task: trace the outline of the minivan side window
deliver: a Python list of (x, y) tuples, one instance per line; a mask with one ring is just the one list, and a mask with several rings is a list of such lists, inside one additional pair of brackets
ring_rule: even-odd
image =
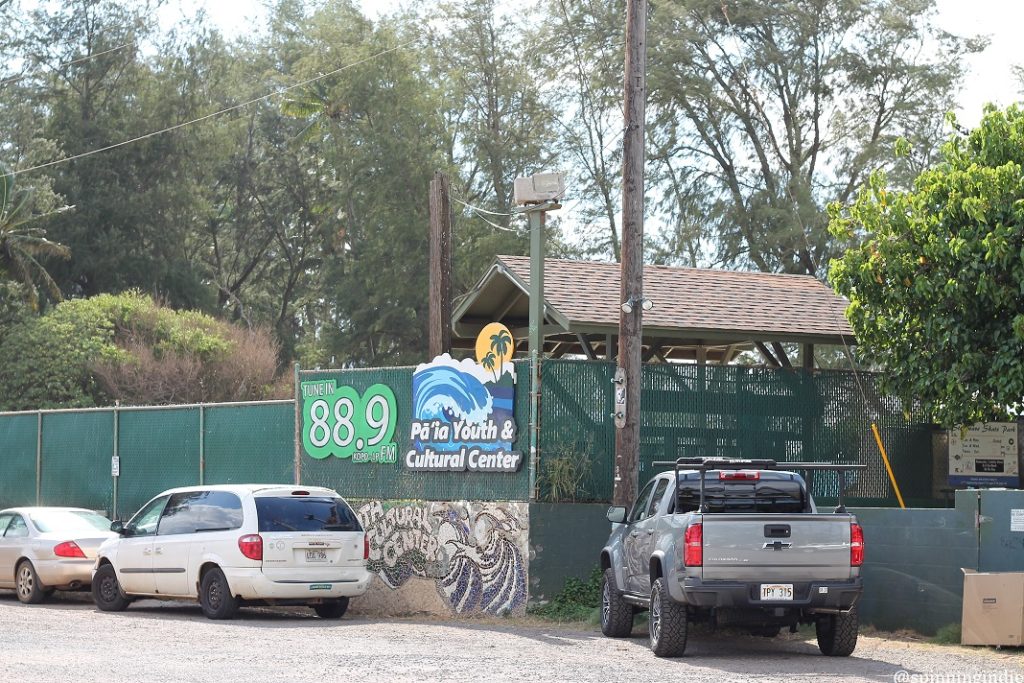
[(241, 501), (237, 495), (223, 490), (183, 492), (172, 494), (159, 522), (158, 535), (164, 535), (233, 530), (241, 527), (243, 518)]
[(168, 500), (168, 496), (163, 496), (152, 501), (145, 506), (125, 525), (125, 529), (129, 531), (131, 536), (146, 536), (155, 535), (161, 512)]

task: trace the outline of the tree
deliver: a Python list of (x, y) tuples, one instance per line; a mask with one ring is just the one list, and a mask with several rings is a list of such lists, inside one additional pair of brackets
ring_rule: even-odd
[(888, 167), (894, 180), (912, 177), (909, 158), (895, 159), (890, 152), (895, 138), (906, 137), (926, 156), (963, 77), (962, 55), (982, 45), (943, 32), (933, 24), (934, 0), (728, 0), (688, 0), (656, 5), (649, 30), (651, 45), (649, 77), (652, 118), (649, 157), (657, 171), (658, 207), (668, 220), (667, 248), (680, 260), (748, 266), (763, 270), (822, 275), (837, 246), (828, 237), (825, 205), (831, 201), (847, 202), (872, 168)]
[(919, 404), (926, 416), (948, 428), (1004, 418), (1020, 412), (1024, 395), (1024, 235), (1024, 110), (1015, 106), (1000, 112), (989, 106), (979, 127), (965, 137), (955, 134), (941, 147), (941, 161), (919, 175), (910, 192), (891, 189), (884, 174), (875, 172), (851, 204), (831, 206), (831, 230), (838, 239), (859, 241), (832, 265), (830, 277), (837, 291), (849, 298), (848, 317), (857, 336), (859, 356), (882, 369), (881, 387), (910, 405)]
[(33, 189), (16, 187), (16, 178), (12, 170), (0, 163), (0, 276), (12, 278), (20, 283), (31, 307), (37, 309), (39, 300), (37, 283), (41, 283), (47, 292), (56, 300), (62, 299), (59, 288), (41, 261), (49, 257), (69, 258), (69, 250), (63, 245), (47, 240), (45, 231), (39, 225), (40, 216), (32, 212), (36, 205)]

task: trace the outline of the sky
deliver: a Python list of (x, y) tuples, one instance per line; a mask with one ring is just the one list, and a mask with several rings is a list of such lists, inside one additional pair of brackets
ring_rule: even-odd
[[(967, 58), (968, 74), (959, 98), (958, 117), (963, 126), (973, 127), (980, 119), (983, 105), (988, 101), (1003, 106), (1023, 99), (1020, 82), (1013, 76), (1011, 67), (1015, 64), (1024, 65), (1024, 51), (1020, 47), (1020, 29), (1024, 24), (1024, 0), (937, 0), (937, 23), (942, 29), (961, 35), (987, 35), (991, 41), (989, 47), (982, 53)], [(229, 35), (236, 35), (260, 20), (264, 13), (260, 0), (174, 0), (164, 9), (165, 19), (170, 20), (184, 12), (190, 14), (196, 7), (204, 7), (211, 18)], [(375, 18), (399, 7), (409, 0), (358, 0), (366, 15)]]

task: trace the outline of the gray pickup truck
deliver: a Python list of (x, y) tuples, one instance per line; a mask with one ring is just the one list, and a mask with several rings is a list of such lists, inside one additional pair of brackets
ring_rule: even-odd
[[(841, 504), (846, 471), (864, 466), (729, 459), (678, 459), (673, 470), (655, 476), (641, 491), (631, 509), (615, 506), (607, 511), (613, 530), (600, 558), (603, 571), (601, 626), (606, 637), (627, 637), (632, 630), (634, 614), (649, 609), (650, 646), (657, 656), (674, 657), (683, 655), (691, 622), (746, 629), (757, 635), (775, 637), (784, 626), (795, 632), (799, 624), (815, 623), (818, 645), (825, 656), (849, 656), (856, 647), (858, 631), (857, 601), (863, 589), (859, 571), (864, 557), (864, 537), (856, 518)], [(833, 512), (819, 513), (802, 472), (810, 478), (824, 470), (839, 476), (839, 504)]]

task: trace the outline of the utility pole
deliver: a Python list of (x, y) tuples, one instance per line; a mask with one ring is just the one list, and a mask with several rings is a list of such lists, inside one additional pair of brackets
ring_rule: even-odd
[(644, 172), (644, 132), (646, 89), (646, 0), (627, 0), (626, 54), (625, 59), (625, 128), (624, 137), (621, 266), (621, 301), (623, 305), (620, 311), (618, 369), (617, 377), (625, 384), (616, 386), (616, 390), (625, 389), (624, 415), (617, 417), (616, 448), (613, 498), (613, 505), (628, 505), (635, 500), (638, 474), (641, 383), (641, 368), (643, 295), (642, 288), (643, 266)]
[(448, 178), (442, 173), (436, 172), (430, 184), (429, 210), (430, 214), (429, 258), (429, 324), (428, 337), (429, 359), (451, 351), (451, 215)]

